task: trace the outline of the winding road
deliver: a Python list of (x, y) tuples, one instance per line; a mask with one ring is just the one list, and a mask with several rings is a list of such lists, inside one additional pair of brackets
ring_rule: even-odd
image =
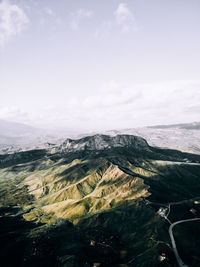
[(172, 247), (173, 250), (177, 261), (179, 267), (187, 267), (187, 266), (181, 259), (178, 253), (174, 237), (173, 232), (173, 228), (178, 224), (194, 221), (200, 220), (200, 218), (196, 218), (192, 219), (182, 220), (172, 223), (169, 228), (169, 234), (171, 239)]
[(169, 230), (169, 235), (171, 240), (173, 252), (174, 252), (177, 262), (179, 267), (187, 267), (189, 266), (185, 264), (180, 257), (177, 249), (176, 244), (173, 233), (173, 230), (174, 226), (178, 225), (178, 224), (190, 222), (195, 221), (200, 221), (200, 218), (196, 218), (183, 220), (180, 220), (173, 223), (168, 219), (168, 217), (171, 211), (171, 205), (179, 205), (181, 204), (191, 202), (189, 201), (199, 200), (199, 197), (196, 197), (191, 199), (185, 200), (184, 200), (176, 202), (172, 202), (165, 204), (158, 203), (152, 202), (148, 200), (144, 200), (146, 205), (154, 204), (161, 206), (167, 207), (168, 209), (168, 210), (167, 214), (162, 216), (165, 220), (167, 220), (170, 225)]

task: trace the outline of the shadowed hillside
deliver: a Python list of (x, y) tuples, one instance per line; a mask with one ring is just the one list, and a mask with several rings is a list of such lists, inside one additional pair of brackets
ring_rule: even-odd
[[(4, 266), (92, 266), (96, 263), (101, 264), (95, 266), (175, 266), (176, 262), (170, 245), (167, 222), (157, 213), (159, 206), (166, 205), (171, 202), (176, 202), (200, 197), (200, 156), (173, 150), (167, 150), (151, 147), (143, 138), (127, 135), (121, 135), (113, 137), (102, 135), (97, 135), (77, 140), (68, 139), (60, 146), (54, 149), (29, 151), (1, 156), (0, 160), (0, 222), (2, 226), (1, 239), (1, 246), (5, 246), (0, 259)], [(165, 261), (160, 261), (159, 257), (163, 252), (167, 255)], [(15, 255), (14, 260), (8, 258), (9, 251)], [(12, 238), (12, 232), (17, 237), (17, 243)], [(154, 204), (147, 205), (146, 199)], [(8, 230), (4, 225), (6, 224), (11, 225)], [(16, 247), (18, 253), (13, 253)]]

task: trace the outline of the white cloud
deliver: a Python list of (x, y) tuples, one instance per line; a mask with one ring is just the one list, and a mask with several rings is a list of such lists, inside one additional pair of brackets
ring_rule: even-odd
[(52, 9), (48, 7), (44, 8), (45, 13), (51, 16), (55, 14), (54, 13)]
[(178, 81), (146, 84), (130, 85), (126, 86), (115, 81), (110, 81), (103, 85), (91, 95), (87, 94), (81, 97), (79, 95), (66, 99), (65, 105), (60, 105), (56, 103), (52, 106), (49, 104), (45, 109), (44, 107), (29, 111), (29, 114), (16, 107), (6, 108), (0, 109), (0, 118), (27, 123), (42, 127), (66, 127), (75, 129), (80, 128), (85, 129), (85, 131), (105, 129), (133, 128), (139, 126), (161, 124), (169, 124), (183, 122), (199, 121), (200, 104), (200, 81)]
[(80, 26), (80, 24), (83, 19), (87, 19), (92, 17), (93, 15), (93, 11), (89, 10), (82, 9), (78, 9), (78, 10), (72, 13), (71, 12), (70, 21), (70, 27), (74, 30), (78, 30)]
[[(61, 113), (64, 114), (69, 114), (68, 123), (73, 125), (77, 124), (94, 130), (96, 129), (132, 127), (157, 124), (169, 124), (173, 123), (195, 121), (199, 119), (200, 87), (200, 81), (184, 81), (164, 82), (160, 83), (125, 86), (113, 81), (103, 85), (94, 95), (87, 95), (83, 98), (76, 97), (68, 106), (66, 102), (67, 109)], [(187, 108), (191, 106), (191, 110)]]
[(0, 4), (0, 46), (4, 45), (10, 38), (18, 34), (22, 31), (29, 21), (29, 20), (25, 13), (23, 9), (18, 6), (14, 4), (10, 4), (9, 0), (3, 0)]
[(49, 28), (50, 23), (53, 23), (54, 26), (60, 25), (62, 24), (62, 20), (61, 19), (52, 8), (48, 7), (46, 7), (42, 10), (42, 14), (40, 19), (39, 22), (41, 26), (48, 26)]
[(115, 18), (118, 25), (120, 26), (123, 33), (127, 33), (131, 31), (132, 30), (137, 31), (138, 29), (134, 16), (130, 9), (128, 7), (126, 3), (120, 3), (114, 13)]
[(100, 28), (96, 30), (94, 34), (94, 38), (96, 39), (104, 37), (108, 37), (113, 27), (113, 25), (112, 21), (108, 20), (106, 20), (102, 22), (100, 27), (98, 27)]
[(26, 121), (28, 117), (28, 113), (25, 111), (23, 111), (19, 108), (15, 106), (12, 106), (8, 107), (0, 107), (0, 119), (5, 119), (16, 121), (21, 121), (25, 122)]
[(135, 88), (130, 88), (120, 84), (114, 81), (110, 81), (107, 83), (103, 84), (103, 86), (99, 89), (97, 94), (88, 96), (86, 96), (84, 100), (83, 98), (80, 104), (79, 102), (79, 108), (80, 106), (84, 109), (88, 110), (92, 109), (94, 112), (94, 110), (107, 109), (114, 109), (121, 106), (122, 107), (125, 105), (129, 105), (135, 103), (141, 96), (141, 92)]

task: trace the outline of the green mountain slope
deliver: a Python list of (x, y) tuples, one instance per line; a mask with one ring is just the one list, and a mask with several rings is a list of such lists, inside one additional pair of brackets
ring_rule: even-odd
[[(75, 141), (69, 139), (60, 147), (46, 151), (42, 150), (30, 151), (1, 156), (0, 171), (0, 221), (2, 228), (0, 235), (3, 240), (0, 260), (4, 266), (94, 266), (95, 261), (100, 266), (174, 266), (176, 262), (169, 244), (168, 227), (165, 220), (157, 212), (159, 206), (172, 202), (198, 198), (200, 194), (200, 156), (172, 150), (166, 150), (150, 147), (143, 138), (125, 135), (114, 137), (96, 135)], [(167, 253), (167, 259), (163, 262), (158, 261), (160, 253)], [(147, 205), (145, 198), (155, 204)]]

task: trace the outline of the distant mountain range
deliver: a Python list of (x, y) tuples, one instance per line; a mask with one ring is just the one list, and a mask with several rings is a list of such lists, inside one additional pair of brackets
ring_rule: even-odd
[(200, 153), (200, 122), (188, 123), (184, 124), (164, 125), (153, 126), (107, 131), (95, 132), (91, 134), (80, 134), (74, 130), (68, 129), (57, 130), (57, 129), (52, 130), (48, 130), (38, 129), (24, 124), (4, 121), (5, 120), (0, 120), (0, 154), (16, 152), (17, 151), (24, 151), (36, 148), (43, 149), (54, 146), (59, 146), (66, 138), (70, 138), (77, 139), (85, 136), (99, 134), (103, 134), (107, 135), (114, 136), (118, 134), (126, 134), (140, 136), (144, 138), (148, 141), (150, 145), (166, 148), (177, 149), (188, 152)]
[(176, 128), (180, 129), (193, 130), (200, 130), (200, 122), (192, 122), (194, 123), (189, 123), (177, 124), (165, 125), (149, 126), (149, 128), (162, 129)]
[(11, 122), (4, 120), (0, 119), (0, 136), (13, 137), (21, 137), (29, 135), (38, 134), (42, 131), (31, 126), (25, 124), (13, 122)]
[(128, 134), (133, 135), (140, 136), (146, 139), (150, 145), (155, 146), (166, 148), (177, 149), (183, 151), (200, 154), (200, 125), (199, 121), (194, 123), (181, 124), (167, 125), (151, 126), (145, 127), (133, 128), (118, 130), (108, 131), (105, 133), (110, 135), (123, 134)]
[(0, 120), (0, 153), (10, 153), (18, 151), (28, 150), (36, 148), (42, 148), (47, 147), (52, 143), (58, 143), (62, 142), (63, 138), (65, 137), (73, 136), (74, 131), (66, 129), (61, 131), (55, 130), (41, 129), (24, 124), (2, 120)]

